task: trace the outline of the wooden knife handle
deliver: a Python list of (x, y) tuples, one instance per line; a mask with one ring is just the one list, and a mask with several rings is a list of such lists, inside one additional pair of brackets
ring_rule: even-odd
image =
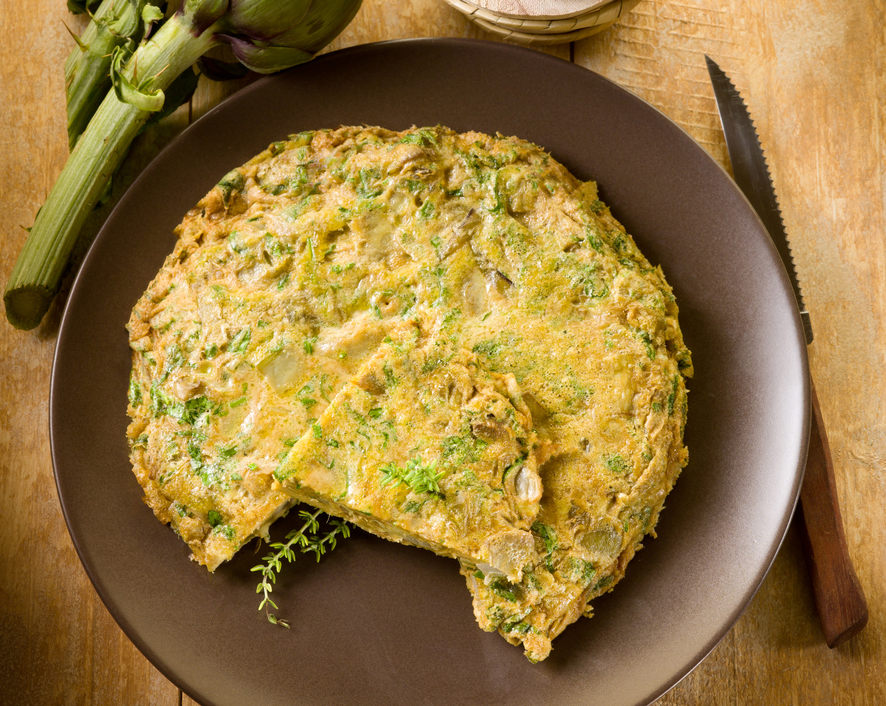
[(809, 447), (804, 480), (801, 489), (801, 509), (806, 529), (805, 546), (815, 599), (826, 642), (831, 649), (851, 638), (863, 629), (868, 619), (868, 608), (862, 588), (850, 560), (839, 507), (831, 455), (814, 385), (811, 390), (813, 411)]

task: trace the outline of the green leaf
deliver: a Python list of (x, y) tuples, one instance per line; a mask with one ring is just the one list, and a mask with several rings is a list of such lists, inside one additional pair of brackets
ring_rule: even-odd
[(151, 4), (146, 4), (142, 10), (141, 17), (142, 21), (148, 26), (163, 19), (164, 15), (160, 8)]
[(546, 554), (545, 561), (548, 570), (553, 573), (554, 569), (552, 557), (554, 551), (558, 545), (556, 534), (554, 530), (549, 526), (539, 521), (535, 521), (531, 527), (532, 532), (541, 538), (544, 542)]
[(251, 339), (251, 328), (247, 327), (239, 332), (231, 342), (228, 347), (228, 350), (233, 353), (241, 353), (246, 351)]
[(162, 109), (165, 101), (165, 96), (163, 90), (148, 91), (137, 86), (123, 73), (123, 65), (127, 58), (127, 53), (122, 47), (115, 47), (111, 66), (111, 74), (113, 90), (119, 101), (130, 105), (141, 111), (150, 112), (155, 112)]
[(196, 72), (189, 68), (179, 75), (165, 91), (165, 100), (162, 109), (155, 111), (145, 124), (145, 128), (155, 124), (172, 114), (181, 106), (189, 102), (193, 95), (199, 83), (199, 76)]
[(510, 602), (517, 602), (516, 586), (502, 577), (491, 582), (489, 585), (491, 591), (498, 596)]

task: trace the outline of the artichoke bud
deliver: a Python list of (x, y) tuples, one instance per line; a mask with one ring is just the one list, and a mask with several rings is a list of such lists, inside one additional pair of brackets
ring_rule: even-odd
[(309, 53), (317, 53), (338, 36), (353, 19), (360, 7), (362, 0), (325, 0), (313, 2), (309, 10), (302, 21), (274, 38), (274, 45), (296, 46)]
[(272, 45), (264, 45), (235, 37), (224, 37), (229, 43), (237, 59), (250, 70), (264, 74), (276, 72), (310, 60), (314, 55), (297, 48)]
[(183, 10), (186, 17), (190, 19), (190, 22), (196, 35), (200, 35), (228, 12), (229, 0), (185, 0)]
[(246, 0), (231, 0), (229, 10), (225, 19), (225, 25), (230, 34), (262, 41), (270, 41), (287, 29), (297, 26), (301, 23), (312, 6), (324, 6), (323, 0)]

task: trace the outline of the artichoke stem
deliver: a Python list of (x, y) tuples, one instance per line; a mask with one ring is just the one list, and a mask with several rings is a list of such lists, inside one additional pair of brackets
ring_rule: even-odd
[[(140, 17), (141, 2), (136, 5), (118, 0), (103, 0), (66, 61), (65, 68), (65, 80), (67, 103), (69, 145), (71, 150), (98, 108), (104, 96), (111, 87), (110, 67), (112, 54), (115, 48), (129, 42), (134, 46), (140, 41), (143, 27)], [(128, 37), (112, 31), (110, 24), (135, 27), (135, 33)]]
[[(7, 318), (14, 327), (31, 330), (40, 323), (58, 289), (71, 252), (84, 221), (101, 196), (109, 179), (121, 162), (134, 138), (151, 114), (119, 100), (114, 92), (110, 90), (81, 136), (37, 217), (8, 281), (4, 297)], [(147, 91), (165, 90), (171, 82), (218, 41), (211, 29), (195, 37), (185, 17), (177, 13), (167, 21), (153, 37), (139, 48), (127, 64), (125, 72), (130, 81)], [(133, 76), (133, 67), (137, 67), (137, 76)]]

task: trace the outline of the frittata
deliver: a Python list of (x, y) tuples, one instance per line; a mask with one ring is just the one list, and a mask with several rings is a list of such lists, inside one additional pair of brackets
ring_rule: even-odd
[(183, 219), (176, 248), (136, 306), (128, 326), (133, 354), (129, 437), (134, 471), (154, 512), (187, 542), (195, 559), (213, 570), (298, 501), (309, 502), (387, 538), (414, 544), (460, 560), (480, 625), (522, 645), (533, 662), (548, 656), (551, 638), (589, 609), (588, 600), (614, 586), (645, 535), (652, 533), (665, 499), (687, 458), (683, 437), (691, 360), (678, 325), (676, 302), (659, 268), (652, 267), (598, 197), (595, 183), (579, 181), (542, 149), (517, 138), (425, 128), (396, 132), (368, 126), (295, 134), (229, 174)]

